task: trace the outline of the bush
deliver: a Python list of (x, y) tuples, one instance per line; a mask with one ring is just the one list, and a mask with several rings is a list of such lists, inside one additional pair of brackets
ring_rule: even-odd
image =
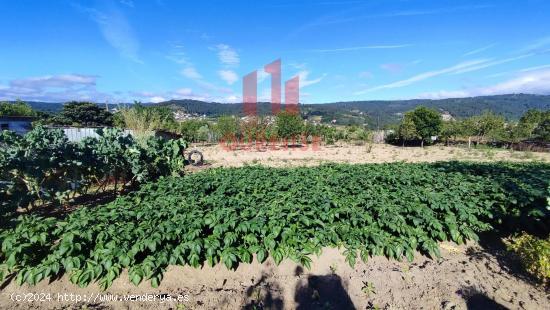
[(546, 239), (541, 239), (523, 232), (521, 235), (511, 238), (507, 243), (508, 250), (514, 252), (519, 258), (524, 268), (531, 274), (543, 283), (546, 284), (550, 279), (550, 236)]
[(70, 143), (60, 129), (50, 130), (38, 126), (23, 137), (7, 131), (0, 133), (0, 195), (4, 198), (0, 204), (4, 211), (39, 203), (64, 202), (79, 194), (86, 194), (93, 184), (103, 190), (110, 181), (119, 182), (128, 186), (153, 180), (161, 176), (170, 175), (179, 175), (183, 170), (184, 161), (183, 154), (186, 143), (182, 140), (163, 140), (159, 138), (151, 137), (139, 143), (131, 136), (118, 129), (98, 129), (99, 138), (88, 138), (79, 143)]

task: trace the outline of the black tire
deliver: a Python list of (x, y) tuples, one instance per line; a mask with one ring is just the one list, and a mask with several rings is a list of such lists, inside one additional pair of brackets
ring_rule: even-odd
[[(187, 159), (190, 165), (191, 164), (193, 166), (201, 166), (203, 163), (203, 155), (200, 151), (196, 150), (193, 150), (188, 153)], [(194, 154), (196, 158), (197, 156), (195, 155), (198, 155), (198, 160), (193, 158)]]

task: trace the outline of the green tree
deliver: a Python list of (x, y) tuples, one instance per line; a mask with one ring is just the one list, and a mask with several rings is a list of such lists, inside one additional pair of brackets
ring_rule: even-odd
[(8, 102), (4, 102), (0, 103), (0, 116), (36, 116), (37, 114), (32, 108), (30, 105), (22, 101), (18, 100), (16, 102), (12, 103)]
[(278, 137), (288, 140), (292, 140), (298, 138), (302, 132), (304, 126), (302, 118), (297, 114), (285, 111), (284, 111), (277, 114), (275, 122)]
[(222, 116), (218, 118), (216, 126), (216, 131), (221, 138), (227, 141), (238, 138), (239, 134), (239, 121), (236, 117), (232, 116)]
[(534, 131), (537, 137), (546, 142), (550, 141), (550, 113), (547, 113), (547, 115), (546, 119), (541, 122)]
[(483, 141), (487, 138), (494, 140), (500, 140), (504, 136), (505, 126), (505, 121), (504, 117), (495, 114), (489, 111), (485, 111), (482, 115), (474, 116), (471, 119), (471, 124), (475, 133), (476, 138), (476, 144)]
[(455, 140), (456, 140), (457, 136), (461, 135), (462, 131), (461, 124), (459, 121), (454, 120), (450, 120), (448, 121), (444, 121), (442, 124), (441, 133), (440, 131), (440, 136), (444, 141), (445, 139), (445, 144), (448, 145), (450, 139)]
[(51, 120), (52, 123), (63, 125), (86, 126), (112, 126), (113, 122), (112, 113), (94, 103), (88, 102), (79, 102), (73, 101), (65, 104), (59, 115), (54, 116)]
[(413, 123), (414, 123), (418, 136), (421, 138), (421, 145), (423, 148), (425, 141), (431, 141), (431, 136), (437, 136), (440, 132), (442, 124), (442, 119), (440, 114), (436, 110), (428, 108), (423, 106), (419, 106), (411, 112), (409, 112)]
[(202, 141), (206, 141), (208, 138), (208, 134), (210, 131), (210, 126), (207, 121), (203, 120), (198, 120), (192, 119), (177, 123), (177, 132), (187, 141), (191, 142)]
[(410, 113), (406, 113), (398, 129), (398, 134), (399, 138), (402, 142), (402, 146), (404, 147), (405, 146), (405, 142), (408, 141), (418, 138), (418, 134), (416, 128), (416, 127), (411, 114)]

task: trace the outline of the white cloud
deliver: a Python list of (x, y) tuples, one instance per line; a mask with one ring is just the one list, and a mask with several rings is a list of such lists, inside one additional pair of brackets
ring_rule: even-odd
[(409, 16), (432, 15), (445, 13), (449, 13), (461, 11), (477, 10), (481, 9), (485, 9), (494, 7), (494, 5), (487, 5), (483, 4), (481, 5), (469, 5), (453, 7), (445, 8), (440, 8), (429, 10), (418, 10), (400, 11), (389, 13), (378, 15), (375, 17), (403, 17)]
[(305, 70), (298, 72), (299, 80), (299, 87), (302, 88), (311, 85), (319, 83), (327, 74), (325, 73), (321, 76), (317, 78), (312, 80), (308, 80), (308, 75), (309, 77), (310, 72), (306, 70)]
[(401, 44), (399, 45), (375, 45), (363, 46), (347, 47), (343, 48), (325, 49), (315, 49), (309, 51), (316, 52), (336, 52), (353, 51), (367, 49), (395, 49), (413, 46), (410, 44)]
[(525, 72), (534, 71), (542, 69), (550, 68), (550, 64), (546, 64), (548, 65), (543, 65), (539, 66), (531, 67), (520, 70), (520, 72)]
[(175, 91), (176, 94), (183, 96), (188, 96), (193, 94), (192, 89), (190, 88), (180, 88)]
[[(550, 46), (550, 36), (548, 36), (539, 39), (532, 43), (526, 46), (522, 49), (520, 51), (521, 53), (532, 52), (541, 52), (541, 49), (546, 48), (549, 44)], [(543, 50), (543, 52), (547, 52), (547, 50)]]
[(159, 96), (154, 96), (150, 98), (150, 102), (155, 103), (163, 102), (167, 100), (163, 97)]
[(70, 74), (61, 75), (53, 76), (52, 75), (37, 77), (33, 77), (22, 79), (17, 79), (10, 81), (10, 87), (17, 88), (42, 89), (51, 87), (52, 88), (66, 88), (80, 85), (95, 86), (96, 82), (97, 76), (90, 75)]
[(500, 60), (484, 62), (477, 65), (464, 68), (463, 68), (452, 73), (453, 74), (460, 74), (475, 71), (502, 64), (514, 61), (533, 56), (535, 54), (531, 53), (530, 54), (526, 54)]
[(233, 84), (238, 80), (238, 76), (234, 71), (228, 70), (222, 70), (218, 71), (218, 74), (222, 80), (224, 80), (228, 85), (232, 85)]
[(143, 102), (149, 102), (156, 103), (171, 100), (180, 100), (185, 99), (198, 100), (202, 101), (211, 102), (232, 103), (241, 102), (241, 97), (234, 93), (229, 93), (225, 95), (212, 95), (206, 92), (196, 93), (190, 88), (182, 88), (171, 91), (159, 92), (150, 92), (146, 91), (136, 92), (129, 92), (130, 96), (134, 99), (138, 99)]
[(502, 64), (526, 58), (535, 55), (535, 53), (530, 53), (499, 60), (485, 59), (466, 61), (450, 67), (439, 70), (425, 72), (404, 80), (399, 81), (366, 89), (356, 92), (355, 95), (358, 95), (370, 92), (386, 89), (390, 89), (404, 87), (428, 79), (447, 74), (455, 75), (475, 71)]
[(444, 91), (423, 93), (418, 97), (422, 98), (439, 99), (441, 98), (482, 96), (519, 93), (542, 94), (550, 94), (550, 70), (540, 70), (538, 71), (531, 71), (509, 80), (489, 86), (451, 91), (442, 90)]
[(193, 67), (187, 67), (182, 70), (181, 73), (184, 77), (194, 80), (198, 80), (202, 79), (202, 75)]
[(220, 61), (223, 65), (230, 66), (238, 66), (240, 62), (240, 59), (238, 53), (232, 48), (228, 45), (224, 44), (217, 44), (216, 48), (218, 52), (218, 57)]
[(452, 73), (484, 63), (485, 63), (489, 60), (474, 60), (460, 63), (450, 67), (438, 70), (425, 72), (404, 80), (399, 81), (366, 89), (355, 93), (357, 95), (375, 91), (380, 90), (387, 89), (398, 88), (410, 85), (414, 83), (422, 81), (431, 78), (446, 74)]
[(113, 5), (109, 6), (107, 10), (103, 11), (93, 8), (86, 8), (78, 5), (74, 5), (80, 10), (87, 13), (94, 22), (98, 25), (101, 32), (106, 41), (114, 48), (116, 49), (121, 56), (137, 63), (143, 63), (138, 54), (140, 46), (139, 42), (131, 26), (123, 13)]
[(219, 102), (226, 103), (237, 103), (242, 102), (241, 96), (234, 94), (233, 95), (229, 95), (222, 98), (220, 98)]
[(120, 0), (119, 2), (122, 4), (132, 8), (134, 8), (134, 2), (131, 0)]
[(478, 54), (487, 50), (495, 46), (497, 44), (491, 44), (480, 48), (469, 51), (462, 55), (462, 57), (469, 56), (473, 55)]
[(270, 74), (268, 73), (262, 68), (257, 70), (257, 78), (258, 84), (262, 83), (265, 80), (269, 77), (270, 77)]
[(179, 65), (186, 65), (190, 66), (192, 65), (189, 61), (184, 51), (184, 46), (180, 44), (173, 44), (172, 49), (172, 51), (165, 57), (168, 59)]
[(19, 79), (15, 79), (8, 82), (8, 85), (0, 85), (0, 100), (12, 100), (19, 99), (31, 101), (62, 102), (73, 100), (87, 100), (98, 101), (113, 100), (113, 96), (108, 94), (99, 92), (96, 88), (96, 81), (98, 77), (93, 75), (73, 74), (65, 74), (61, 75), (51, 75), (36, 77), (31, 77)]

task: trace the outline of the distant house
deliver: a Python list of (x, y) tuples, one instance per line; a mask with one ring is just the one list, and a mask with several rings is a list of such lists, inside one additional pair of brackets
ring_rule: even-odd
[(32, 129), (32, 123), (35, 119), (34, 117), (20, 116), (0, 116), (0, 130), (7, 130), (12, 131), (18, 134), (23, 135)]
[(454, 118), (449, 112), (445, 111), (444, 110), (441, 114), (442, 120), (445, 121), (450, 121), (454, 120)]

